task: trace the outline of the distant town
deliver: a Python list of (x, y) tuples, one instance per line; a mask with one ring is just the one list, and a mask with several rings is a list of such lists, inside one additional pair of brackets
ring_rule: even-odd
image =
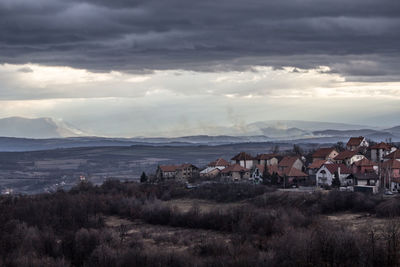
[(188, 183), (198, 181), (242, 182), (260, 184), (266, 184), (284, 188), (310, 187), (327, 189), (336, 188), (345, 191), (355, 191), (371, 193), (383, 192), (387, 194), (397, 193), (400, 189), (400, 150), (389, 140), (378, 143), (360, 136), (350, 138), (347, 143), (339, 142), (331, 147), (321, 147), (305, 154), (299, 146), (294, 145), (292, 151), (280, 152), (278, 145), (269, 153), (254, 155), (244, 152), (239, 153), (230, 159), (219, 158), (209, 163), (205, 167), (200, 168), (190, 163), (186, 163), (179, 165), (159, 165), (155, 174), (143, 178), (153, 182), (158, 182), (168, 180), (174, 180)]

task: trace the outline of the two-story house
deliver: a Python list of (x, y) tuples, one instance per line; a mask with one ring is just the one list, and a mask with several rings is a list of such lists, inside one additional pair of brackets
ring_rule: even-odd
[(346, 149), (348, 150), (355, 151), (360, 149), (361, 148), (366, 148), (370, 145), (369, 144), (366, 139), (362, 136), (358, 136), (360, 137), (351, 137), (347, 143), (346, 145)]

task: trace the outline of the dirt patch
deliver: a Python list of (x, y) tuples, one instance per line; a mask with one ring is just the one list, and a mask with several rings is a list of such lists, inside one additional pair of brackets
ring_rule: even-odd
[(338, 223), (347, 227), (352, 230), (356, 231), (362, 229), (366, 227), (372, 227), (378, 230), (382, 230), (388, 222), (388, 219), (382, 218), (378, 218), (374, 215), (367, 213), (349, 213), (338, 213), (337, 214), (324, 216), (328, 221), (332, 221)]
[(225, 209), (234, 207), (238, 207), (245, 204), (243, 202), (227, 203), (219, 203), (211, 201), (206, 200), (192, 199), (173, 199), (175, 200), (166, 201), (165, 203), (177, 208), (179, 210), (183, 212), (187, 212), (188, 211), (194, 207), (197, 207), (201, 210), (199, 211), (204, 213), (209, 212), (215, 209)]

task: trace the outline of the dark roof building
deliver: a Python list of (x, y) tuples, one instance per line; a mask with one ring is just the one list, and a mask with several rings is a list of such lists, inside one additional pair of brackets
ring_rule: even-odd
[(346, 150), (341, 152), (333, 159), (336, 161), (340, 160), (341, 161), (348, 159), (352, 157), (357, 154), (359, 153), (356, 151), (355, 151)]
[(320, 148), (314, 152), (312, 156), (313, 158), (328, 159), (332, 152), (338, 152), (333, 148)]
[(243, 161), (252, 160), (256, 159), (252, 156), (244, 152), (242, 152), (238, 154), (231, 159), (231, 160), (236, 161)]

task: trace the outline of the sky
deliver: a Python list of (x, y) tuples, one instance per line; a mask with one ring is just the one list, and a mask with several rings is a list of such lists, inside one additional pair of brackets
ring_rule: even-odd
[(90, 134), (112, 136), (179, 136), (191, 134), (220, 134), (223, 127), (243, 127), (252, 122), (270, 120), (301, 120), (339, 122), (379, 126), (400, 126), (400, 2), (396, 0), (283, 0), (277, 1), (245, 0), (145, 0), (70, 0), (0, 0), (0, 117), (20, 116), (32, 118), (49, 117), (72, 124)]

